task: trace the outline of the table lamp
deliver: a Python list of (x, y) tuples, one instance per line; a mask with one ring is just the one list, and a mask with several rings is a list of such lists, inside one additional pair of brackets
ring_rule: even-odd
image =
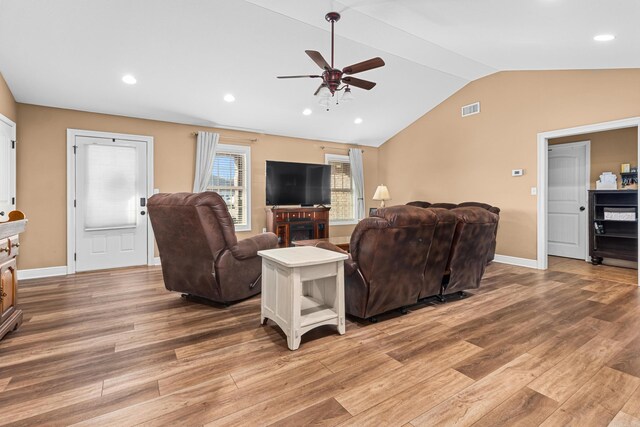
[(391, 199), (390, 196), (389, 192), (386, 186), (384, 185), (379, 185), (377, 188), (373, 197), (373, 200), (380, 201), (381, 201), (380, 208), (384, 208), (385, 206), (385, 201)]

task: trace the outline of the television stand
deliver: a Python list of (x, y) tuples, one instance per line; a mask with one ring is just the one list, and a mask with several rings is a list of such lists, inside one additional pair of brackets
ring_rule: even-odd
[(299, 240), (322, 239), (329, 237), (329, 212), (330, 208), (324, 207), (304, 207), (282, 208), (275, 207), (271, 208), (266, 208), (267, 218), (267, 231), (272, 232), (278, 236), (279, 247), (289, 247), (294, 244), (291, 243)]

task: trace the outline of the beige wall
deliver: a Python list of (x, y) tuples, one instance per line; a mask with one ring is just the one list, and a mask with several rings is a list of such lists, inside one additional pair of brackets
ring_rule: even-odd
[[(497, 246), (497, 254), (536, 259), (536, 197), (530, 195), (530, 188), (537, 186), (537, 134), (541, 132), (631, 117), (640, 116), (640, 69), (623, 70), (500, 72), (471, 83), (449, 98), (384, 144), (379, 151), (380, 180), (387, 184), (395, 205), (413, 200), (440, 202), (483, 201), (502, 208)], [(481, 114), (460, 118), (460, 107), (477, 101), (481, 102)], [(523, 177), (511, 177), (511, 169), (526, 169)]]
[(618, 177), (618, 188), (621, 188), (620, 165), (623, 163), (629, 163), (633, 166), (637, 165), (638, 151), (637, 152), (638, 138), (638, 129), (635, 127), (580, 135), (569, 137), (551, 139), (548, 144), (552, 145), (583, 141), (590, 141), (590, 185), (593, 190), (601, 173), (607, 171), (615, 173)]
[(1, 73), (0, 76), (0, 114), (1, 114), (7, 117), (12, 121), (17, 122), (17, 108), (15, 100), (12, 93), (6, 83)]
[[(191, 133), (197, 130), (207, 130), (201, 127), (22, 104), (18, 104), (18, 161), (17, 194), (18, 208), (26, 213), (29, 220), (28, 230), (21, 239), (20, 269), (39, 268), (66, 265), (66, 128), (133, 134), (154, 136), (154, 186), (164, 192), (192, 191), (195, 154), (195, 137)], [(260, 135), (217, 129), (224, 136), (258, 137), (258, 142), (251, 144), (252, 176), (252, 232), (239, 233), (241, 238), (260, 233), (265, 224), (265, 160), (277, 160), (301, 162), (324, 163), (324, 153), (347, 154), (346, 145), (268, 135)], [(377, 169), (378, 157), (378, 148), (364, 148), (365, 191), (368, 196), (372, 196), (378, 183)], [(350, 235), (354, 226), (335, 226), (330, 229), (331, 236)], [(367, 200), (367, 207), (376, 205), (374, 201)], [(221, 140), (224, 144), (234, 142)]]

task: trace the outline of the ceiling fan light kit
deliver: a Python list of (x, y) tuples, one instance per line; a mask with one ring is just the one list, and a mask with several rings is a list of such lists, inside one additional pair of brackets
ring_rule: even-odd
[(384, 66), (385, 64), (381, 58), (377, 57), (355, 64), (345, 67), (341, 70), (334, 67), (334, 42), (335, 36), (334, 25), (340, 18), (339, 12), (329, 12), (324, 18), (331, 23), (331, 64), (329, 64), (319, 52), (311, 50), (304, 51), (320, 68), (324, 70), (321, 75), (309, 75), (277, 76), (281, 79), (294, 78), (321, 78), (322, 82), (314, 94), (319, 97), (319, 103), (329, 111), (332, 96), (336, 98), (336, 104), (338, 104), (338, 97), (335, 97), (336, 92), (344, 91), (340, 100), (344, 102), (353, 100), (353, 95), (350, 86), (361, 88), (367, 90), (371, 90), (377, 83), (353, 77), (351, 75), (359, 73)]

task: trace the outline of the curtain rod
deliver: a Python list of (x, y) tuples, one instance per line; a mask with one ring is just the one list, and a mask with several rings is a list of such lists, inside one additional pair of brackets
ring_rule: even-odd
[[(251, 143), (255, 143), (259, 140), (256, 138), (239, 137), (231, 136), (220, 135), (220, 139), (233, 140), (242, 141), (246, 141)], [(192, 132), (191, 135), (193, 136), (197, 136), (199, 132)]]
[[(324, 150), (328, 149), (333, 150), (343, 150), (347, 151), (351, 148), (344, 148), (332, 147), (320, 146), (321, 149)], [(362, 148), (361, 151), (361, 152), (365, 152)]]

